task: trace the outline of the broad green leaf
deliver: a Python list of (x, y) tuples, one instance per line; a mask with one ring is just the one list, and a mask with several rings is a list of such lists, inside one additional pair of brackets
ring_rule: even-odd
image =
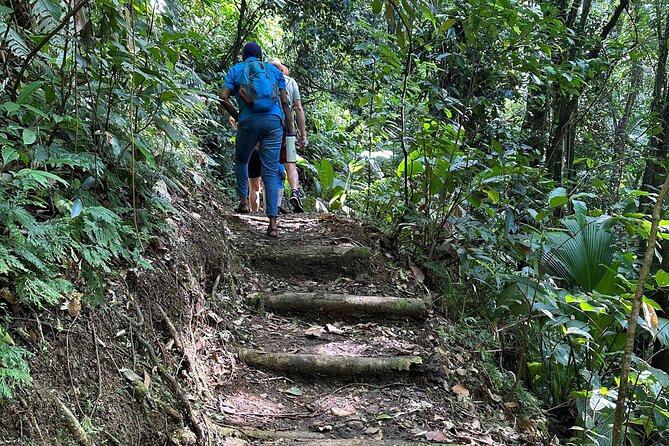
[(46, 187), (50, 186), (50, 181), (58, 182), (67, 186), (68, 182), (62, 178), (50, 172), (38, 170), (29, 169), (25, 168), (27, 169), (22, 169), (15, 173), (15, 178), (21, 178), (30, 179), (37, 182), (43, 186)]
[(372, 5), (372, 10), (374, 14), (378, 14), (382, 11), (383, 5), (383, 0), (373, 0)]
[(3, 5), (0, 5), (0, 15), (8, 15), (12, 13), (13, 11), (13, 9)]
[(3, 106), (9, 115), (10, 114), (11, 114), (18, 111), (20, 109), (20, 105), (13, 102), (7, 102), (3, 104)]
[(669, 272), (667, 272), (663, 270), (658, 270), (655, 276), (656, 282), (659, 287), (664, 287), (669, 286)]
[(136, 148), (141, 152), (144, 158), (148, 165), (152, 168), (156, 168), (157, 166), (155, 159), (153, 155), (149, 149), (140, 139), (136, 139), (135, 144)]
[(330, 161), (326, 158), (322, 158), (320, 163), (316, 164), (317, 169), (321, 186), (324, 190), (329, 190), (333, 187), (334, 183), (334, 169)]
[(41, 86), (43, 82), (41, 81), (35, 81), (21, 88), (21, 89), (16, 101), (17, 104), (22, 104), (26, 103), (28, 99), (29, 99), (33, 92)]
[(498, 203), (500, 199), (500, 195), (499, 192), (494, 189), (490, 188), (486, 188), (485, 191), (486, 193), (494, 203)]
[(2, 151), (2, 153), (3, 165), (7, 165), (12, 162), (17, 160), (21, 158), (19, 152), (12, 147), (7, 146), (3, 146)]
[(558, 187), (549, 193), (549, 205), (552, 209), (563, 205), (568, 203), (567, 193), (566, 189), (562, 187)]
[(160, 130), (164, 131), (173, 142), (178, 142), (183, 141), (182, 135), (167, 121), (160, 117), (157, 116), (153, 119), (156, 125)]
[(36, 142), (37, 138), (36, 134), (33, 130), (29, 128), (25, 128), (22, 133), (23, 143), (26, 145), (30, 145)]

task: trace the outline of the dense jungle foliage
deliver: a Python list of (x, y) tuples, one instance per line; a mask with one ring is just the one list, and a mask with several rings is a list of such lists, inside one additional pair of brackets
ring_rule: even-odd
[[(0, 0), (0, 315), (0, 396), (11, 399), (13, 388), (29, 383), (28, 352), (15, 345), (8, 331), (13, 306), (33, 309), (81, 300), (91, 305), (104, 305), (104, 277), (121, 264), (151, 268), (142, 255), (153, 234), (167, 230), (164, 216), (176, 213), (165, 192), (200, 187), (206, 174), (232, 193), (232, 131), (215, 98), (222, 78), (248, 40), (259, 41), (268, 55), (282, 58), (301, 87), (310, 143), (300, 162), (306, 194), (315, 198), (312, 207), (366, 219), (388, 234), (389, 245), (437, 292), (439, 309), (464, 330), (477, 332), (481, 345), (498, 344), (497, 353), (482, 353), (503, 372), (509, 389), (527, 388), (540, 398), (552, 431), (575, 444), (621, 444), (666, 444), (669, 440), (669, 297), (669, 216), (663, 203), (669, 142), (669, 1), (616, 0), (343, 0), (212, 0), (176, 1)], [(616, 406), (626, 423), (613, 423)]]

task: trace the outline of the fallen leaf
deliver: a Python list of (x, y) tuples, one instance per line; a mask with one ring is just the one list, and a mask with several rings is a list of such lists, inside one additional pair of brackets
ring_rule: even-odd
[(336, 334), (340, 334), (338, 335), (344, 334), (344, 331), (331, 324), (326, 324), (326, 327), (327, 331)]
[(389, 414), (381, 413), (383, 414), (379, 414), (374, 418), (377, 420), (387, 420), (392, 419), (392, 416), (388, 415)]
[(465, 398), (469, 398), (470, 394), (470, 392), (463, 384), (459, 383), (452, 387), (452, 391), (458, 395), (459, 396)]
[(297, 387), (291, 387), (290, 389), (286, 390), (286, 393), (291, 394), (289, 395), (299, 396), (303, 395), (303, 391)]
[(313, 326), (306, 330), (305, 329), (304, 335), (308, 337), (320, 337), (323, 332), (322, 328), (318, 326)]
[(81, 302), (81, 298), (84, 294), (75, 292), (73, 293), (71, 298), (68, 302), (67, 310), (70, 315), (74, 317), (80, 313), (82, 307)]
[(513, 408), (517, 408), (519, 406), (517, 402), (506, 402), (505, 405), (506, 407), (511, 409)]
[(11, 345), (15, 345), (15, 343), (11, 336), (10, 337), (9, 333), (5, 333), (3, 337), (0, 340), (1, 341), (7, 344)]
[(143, 381), (146, 388), (149, 389), (152, 383), (152, 380), (150, 376), (146, 370), (144, 370), (144, 381)]
[(236, 413), (236, 411), (234, 407), (228, 403), (226, 402), (222, 402), (224, 403), (220, 403), (219, 408), (221, 412), (232, 415)]
[(330, 410), (331, 414), (338, 417), (346, 417), (352, 415), (356, 413), (356, 410), (352, 407), (347, 407), (343, 408), (337, 407), (332, 407)]
[(439, 431), (430, 431), (425, 433), (426, 440), (441, 442), (448, 441), (448, 438), (443, 432)]
[(1, 288), (0, 291), (0, 297), (8, 303), (12, 305), (17, 305), (20, 303), (19, 302), (15, 294), (8, 289), (6, 288)]
[(127, 368), (122, 368), (118, 370), (121, 373), (125, 376), (126, 379), (133, 383), (140, 381), (143, 379), (132, 370)]
[(472, 420), (471, 425), (473, 430), (478, 430), (481, 428), (481, 424), (479, 419), (476, 418)]
[(425, 279), (425, 275), (424, 274), (420, 269), (415, 266), (410, 266), (410, 268), (414, 276), (419, 283), (423, 283)]
[(214, 322), (219, 323), (223, 322), (225, 320), (219, 316), (219, 315), (212, 311), (210, 311), (209, 310), (208, 315)]
[(646, 302), (642, 302), (642, 307), (644, 315), (645, 320), (649, 326), (657, 330), (659, 325), (658, 317), (654, 308)]

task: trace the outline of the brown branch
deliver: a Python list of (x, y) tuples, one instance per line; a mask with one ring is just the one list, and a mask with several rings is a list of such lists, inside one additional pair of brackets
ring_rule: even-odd
[(627, 397), (627, 389), (637, 323), (641, 302), (643, 296), (645, 283), (650, 272), (651, 266), (653, 262), (661, 211), (663, 202), (669, 190), (669, 175), (667, 175), (654, 207), (651, 222), (651, 226), (644, 259), (640, 272), (632, 305), (631, 314), (628, 322), (627, 335), (621, 367), (620, 382), (614, 417), (612, 444), (614, 446), (619, 446), (621, 443), (623, 420), (625, 412), (625, 405)]
[(602, 30), (599, 37), (599, 41), (594, 48), (590, 51), (589, 56), (590, 59), (593, 59), (599, 56), (604, 40), (606, 40), (609, 34), (614, 27), (617, 23), (619, 18), (622, 13), (628, 6), (630, 0), (621, 0), (611, 17)]
[(59, 25), (55, 28), (37, 44), (37, 45), (28, 55), (22, 65), (17, 78), (12, 89), (11, 97), (13, 101), (16, 99), (18, 88), (24, 73), (31, 61), (44, 46), (64, 27), (65, 27), (71, 18), (88, 3), (88, 0), (82, 0), (69, 12), (64, 16)]

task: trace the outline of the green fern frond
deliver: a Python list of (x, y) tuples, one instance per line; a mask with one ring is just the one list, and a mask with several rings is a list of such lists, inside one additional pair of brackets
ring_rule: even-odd
[(52, 279), (47, 282), (41, 278), (33, 274), (28, 274), (16, 279), (16, 285), (17, 295), (22, 302), (33, 304), (41, 308), (44, 303), (55, 304), (62, 300), (65, 294), (71, 293), (73, 289), (73, 285), (69, 281), (62, 279)]
[(86, 213), (92, 220), (97, 221), (103, 221), (109, 224), (115, 224), (120, 222), (121, 218), (115, 213), (104, 207), (100, 206), (91, 206), (86, 209)]
[(0, 23), (0, 35), (4, 36), (6, 32), (7, 36), (5, 42), (4, 42), (14, 55), (18, 58), (22, 60), (26, 58), (30, 52), (30, 51), (24, 39), (11, 27), (7, 31), (7, 25), (4, 23)]
[(56, 2), (49, 0), (35, 0), (31, 2), (33, 19), (35, 24), (35, 32), (39, 34), (45, 34), (49, 32), (58, 25), (62, 12), (60, 2)]
[(0, 328), (0, 399), (9, 399), (13, 397), (13, 392), (17, 387), (27, 385), (31, 383), (30, 371), (27, 360), (31, 355), (29, 351), (11, 344), (6, 341), (6, 332)]
[(9, 249), (1, 244), (0, 245), (0, 274), (9, 274), (15, 272), (24, 272), (28, 271), (26, 267), (23, 264), (17, 257), (10, 253)]
[(46, 275), (51, 275), (52, 272), (48, 265), (37, 255), (29, 249), (27, 245), (23, 243), (12, 243), (11, 247), (16, 255), (20, 258), (31, 264), (40, 272)]

